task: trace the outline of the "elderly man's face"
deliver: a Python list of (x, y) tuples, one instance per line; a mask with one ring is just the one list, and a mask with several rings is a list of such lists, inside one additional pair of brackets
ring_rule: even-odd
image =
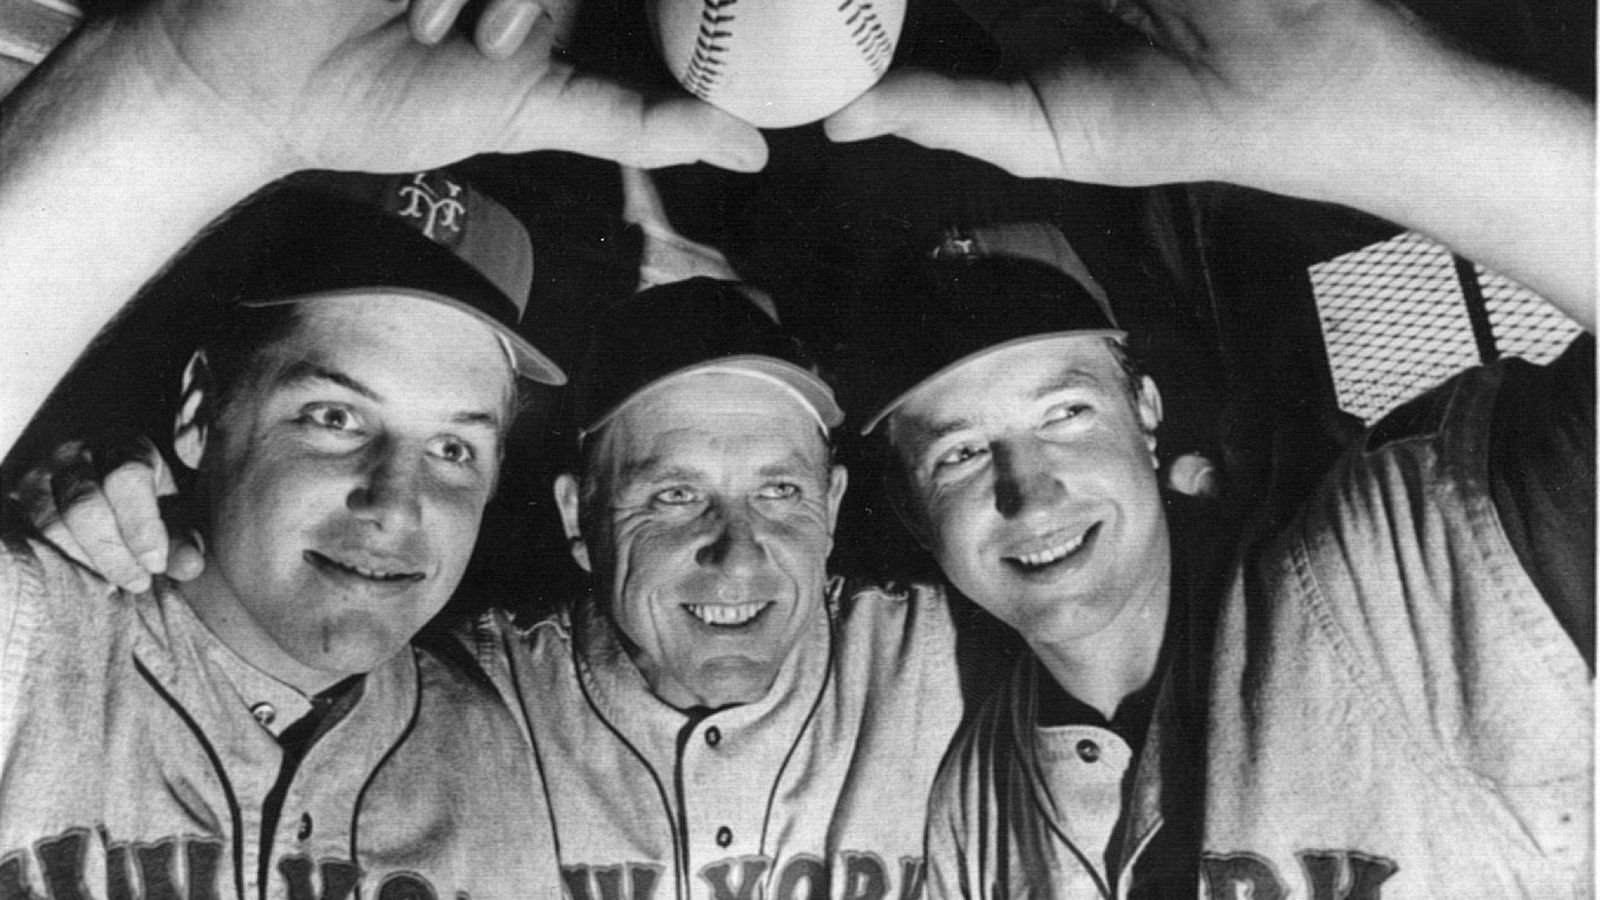
[(720, 707), (760, 700), (806, 628), (822, 614), (831, 536), (847, 478), (842, 468), (831, 468), (819, 425), (794, 398), (773, 385), (740, 375), (705, 374), (680, 377), (635, 400), (597, 435), (588, 475), (593, 493), (580, 507), (577, 482), (565, 476), (557, 491), (570, 532), (581, 525), (599, 602), (605, 603), (639, 669), (658, 696), (675, 707)]
[(490, 329), (458, 310), (399, 296), (308, 300), (292, 333), (269, 348), (212, 428), (201, 465), (211, 504), (206, 574), (186, 590), (205, 622), (248, 660), (294, 685), (309, 689), (370, 669), (402, 649), (451, 596), (471, 555), (482, 513), (496, 480), (512, 376), (507, 357)]
[(1125, 374), (1102, 337), (1074, 336), (1010, 347), (974, 361), (921, 388), (892, 417), (889, 434), (909, 477), (911, 513), (948, 578), (964, 593), (1031, 639), (1076, 639), (1110, 636), (1112, 626), (1138, 627), (1135, 619), (1165, 600), (1169, 568), (1165, 521), (1154, 470), (1154, 430), (1160, 419), (1159, 397), (1148, 378), (1137, 398), (1130, 396)]

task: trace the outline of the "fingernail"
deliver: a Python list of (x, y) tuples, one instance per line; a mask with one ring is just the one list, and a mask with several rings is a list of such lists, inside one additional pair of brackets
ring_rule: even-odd
[(152, 549), (138, 556), (141, 566), (148, 572), (160, 572), (165, 570), (167, 563), (167, 556), (164, 550)]
[(530, 3), (518, 3), (502, 9), (498, 21), (491, 23), (489, 48), (498, 55), (508, 55), (515, 51), (525, 37), (542, 10), (538, 5)]
[(707, 155), (706, 161), (721, 168), (741, 172), (756, 172), (764, 167), (766, 154), (764, 145), (758, 146), (751, 146), (742, 141), (719, 145)]
[(448, 4), (439, 3), (434, 5), (428, 12), (422, 26), (422, 39), (429, 43), (436, 43), (443, 38), (454, 18), (454, 13)]
[(125, 587), (129, 592), (136, 593), (143, 593), (149, 591), (152, 586), (152, 580), (149, 575), (145, 575), (136, 579), (129, 581)]

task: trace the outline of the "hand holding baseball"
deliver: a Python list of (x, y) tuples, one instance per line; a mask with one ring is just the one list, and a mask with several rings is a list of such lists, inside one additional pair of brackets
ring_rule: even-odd
[(1022, 4), (974, 5), (973, 13), (1002, 47), (1011, 76), (992, 80), (955, 80), (927, 73), (893, 73), (877, 88), (827, 121), (829, 136), (846, 142), (891, 133), (933, 147), (957, 150), (992, 162), (1018, 175), (1131, 185), (1213, 178), (1248, 183), (1262, 176), (1261, 157), (1328, 124), (1381, 82), (1400, 45), (1417, 40), (1400, 14), (1375, 3), (1344, 0), (1112, 0), (1108, 3), (1047, 0)]
[(925, 73), (892, 73), (879, 86), (826, 121), (830, 137), (846, 141), (891, 134), (987, 160), (1018, 175), (1129, 185), (1215, 180), (1350, 206), (1427, 233), (1463, 255), (1533, 288), (1586, 328), (1594, 323), (1594, 103), (1519, 72), (1473, 58), (1448, 45), (1400, 5), (1370, 0), (1107, 0), (1108, 6), (1068, 0), (975, 5), (1019, 75), (999, 80), (956, 80)]
[(206, 129), (249, 130), (266, 139), (285, 171), (306, 167), (390, 171), (437, 167), (476, 153), (560, 149), (651, 167), (705, 160), (733, 169), (754, 170), (765, 164), (765, 144), (754, 129), (705, 103), (676, 95), (654, 98), (579, 72), (552, 58), (552, 44), (563, 24), (533, 0), (492, 0), (478, 17), (473, 41), (453, 33), (465, 0), (287, 0), (170, 0), (113, 24), (107, 47), (123, 44), (161, 93), (204, 112), (198, 124)]

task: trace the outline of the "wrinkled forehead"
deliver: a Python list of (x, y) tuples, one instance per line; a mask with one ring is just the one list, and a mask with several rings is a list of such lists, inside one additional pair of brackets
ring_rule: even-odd
[(502, 423), (507, 426), (516, 400), (514, 360), (499, 333), (480, 320), (448, 306), (386, 292), (326, 298), (307, 298), (294, 304), (291, 325), (266, 349), (265, 369), (259, 373), (270, 387), (282, 381), (321, 377), (359, 381), (377, 392), (413, 392), (423, 389), (445, 401), (454, 398), (460, 405), (481, 405), (489, 400), (505, 408)]
[(595, 449), (590, 462), (619, 473), (633, 471), (666, 455), (680, 457), (679, 461), (693, 465), (695, 456), (742, 450), (752, 454), (752, 466), (768, 457), (786, 456), (815, 465), (827, 464), (827, 437), (814, 410), (792, 390), (766, 379), (725, 372), (687, 374), (652, 386), (647, 392), (630, 400), (627, 406), (590, 438)]
[(1123, 373), (1103, 334), (1064, 334), (998, 346), (946, 369), (917, 386), (887, 420), (886, 438), (903, 455), (952, 431), (967, 427), (989, 415), (1075, 387), (1122, 392)]

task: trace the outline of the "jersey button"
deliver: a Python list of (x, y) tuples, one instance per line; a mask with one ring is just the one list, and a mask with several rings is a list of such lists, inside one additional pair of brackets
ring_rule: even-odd
[(725, 849), (730, 846), (733, 840), (733, 835), (731, 831), (728, 827), (724, 826), (718, 829), (715, 839), (718, 846)]
[(300, 819), (297, 834), (297, 840), (304, 841), (308, 839), (313, 833), (313, 820), (309, 813), (303, 813)]
[(720, 730), (715, 726), (710, 726), (705, 733), (705, 741), (709, 746), (714, 748), (719, 745), (721, 738)]
[(1092, 740), (1085, 739), (1078, 742), (1075, 749), (1081, 760), (1086, 763), (1094, 763), (1100, 758), (1100, 747)]
[(270, 727), (276, 716), (276, 711), (274, 706), (267, 702), (260, 702), (250, 708), (250, 712), (259, 724), (264, 727)]

